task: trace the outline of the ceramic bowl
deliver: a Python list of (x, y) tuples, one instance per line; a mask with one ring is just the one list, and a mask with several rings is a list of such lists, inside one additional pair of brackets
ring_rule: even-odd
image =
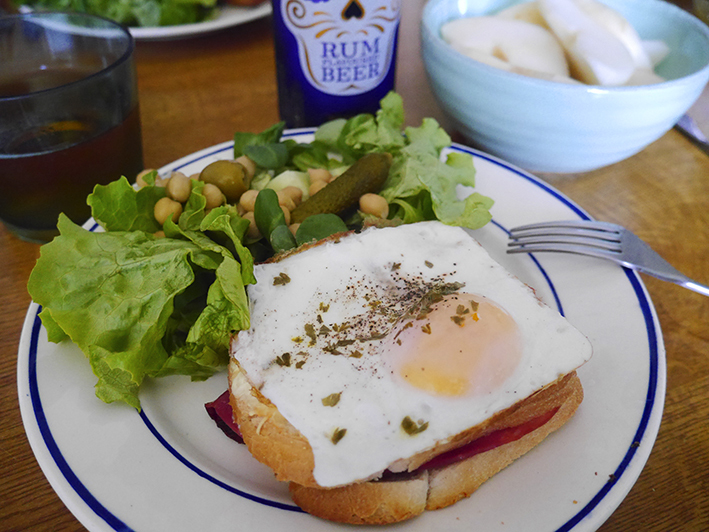
[(671, 51), (655, 70), (666, 82), (646, 86), (609, 87), (551, 82), (497, 69), (469, 58), (457, 52), (440, 37), (440, 27), (454, 18), (492, 14), (524, 0), (429, 0), (423, 11), (422, 24), (422, 56), (432, 90), (439, 104), (461, 134), (473, 145), (530, 171), (560, 173), (586, 172), (618, 162), (635, 154), (667, 132), (698, 98), (709, 79), (709, 28), (696, 18), (672, 4), (659, 0), (602, 0), (627, 18), (643, 39), (663, 39)]

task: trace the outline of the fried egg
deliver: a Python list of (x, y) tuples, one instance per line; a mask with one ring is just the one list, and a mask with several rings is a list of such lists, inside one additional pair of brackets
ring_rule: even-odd
[(256, 284), (248, 287), (251, 315), (251, 329), (238, 333), (231, 351), (249, 380), (310, 443), (314, 458), (313, 476), (321, 487), (332, 487), (375, 478), (396, 462), (427, 450), (480, 423), (579, 367), (591, 357), (590, 341), (557, 312), (540, 302), (529, 288), (494, 261), (467, 231), (433, 221), (390, 228), (368, 229), (255, 268)]

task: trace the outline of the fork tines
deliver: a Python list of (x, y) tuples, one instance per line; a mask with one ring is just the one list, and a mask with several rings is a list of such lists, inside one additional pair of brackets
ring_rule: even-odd
[(622, 228), (613, 224), (591, 221), (556, 221), (519, 226), (510, 230), (510, 241), (508, 245), (508, 253), (518, 253), (536, 251), (564, 251), (577, 253), (593, 249), (604, 252), (621, 253), (621, 236)]

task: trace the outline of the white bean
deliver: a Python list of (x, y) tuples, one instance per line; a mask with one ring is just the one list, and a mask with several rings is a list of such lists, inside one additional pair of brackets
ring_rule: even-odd
[(178, 202), (168, 197), (164, 197), (156, 202), (154, 209), (154, 216), (157, 222), (162, 225), (170, 217), (172, 217), (173, 222), (177, 223), (178, 219), (182, 212), (182, 205)]
[(191, 181), (187, 176), (179, 172), (173, 172), (166, 185), (166, 191), (168, 196), (174, 200), (183, 203), (187, 201), (191, 192)]
[(224, 195), (219, 188), (215, 185), (208, 183), (203, 186), (202, 193), (206, 200), (206, 209), (210, 209), (215, 208), (222, 205), (226, 200)]
[(385, 198), (380, 195), (371, 193), (368, 193), (361, 196), (359, 202), (360, 209), (363, 213), (368, 214), (382, 218), (387, 218), (389, 211), (389, 205)]

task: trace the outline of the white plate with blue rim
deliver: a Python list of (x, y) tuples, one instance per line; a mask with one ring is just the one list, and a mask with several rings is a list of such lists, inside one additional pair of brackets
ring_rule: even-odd
[(226, 5), (218, 6), (214, 17), (200, 22), (167, 26), (143, 27), (130, 27), (129, 31), (137, 41), (175, 40), (200, 36), (217, 31), (237, 26), (269, 15), (272, 11), (271, 2), (266, 0), (260, 4), (252, 7), (245, 7)]
[[(506, 255), (507, 230), (517, 225), (542, 221), (590, 218), (579, 206), (541, 180), (498, 159), (461, 145), (454, 145), (449, 149), (473, 154), (476, 167), (476, 190), (495, 199), (492, 223), (472, 233), (499, 262), (532, 287), (545, 302), (565, 315), (593, 344), (594, 356), (578, 373), (585, 390), (585, 399), (571, 422), (486, 483), (469, 498), (445, 509), (430, 512), (395, 526), (406, 531), (469, 531), (473, 523), (476, 530), (514, 532), (586, 532), (596, 530), (620, 504), (639, 476), (651, 452), (662, 417), (666, 379), (665, 354), (659, 323), (652, 303), (638, 275), (609, 262), (566, 254)], [(95, 378), (84, 355), (72, 343), (50, 344), (38, 315), (40, 308), (32, 302), (24, 324), (18, 357), (19, 401), (26, 433), (40, 466), (57, 494), (81, 523), (90, 531), (170, 530), (174, 532), (251, 530), (267, 523), (269, 531), (330, 531), (343, 526), (309, 516), (291, 502), (286, 485), (276, 481), (269, 469), (254, 460), (245, 448), (226, 437), (208, 416), (203, 405), (217, 397), (227, 388), (225, 371), (201, 383), (182, 376), (146, 381), (141, 389), (141, 413), (121, 404), (106, 405), (94, 396)], [(227, 142), (187, 156), (159, 170), (162, 175), (178, 169), (190, 176), (214, 160), (232, 158), (233, 143)], [(312, 139), (312, 130), (288, 130), (286, 136), (305, 143)], [(97, 225), (91, 220), (83, 227), (96, 231)]]

